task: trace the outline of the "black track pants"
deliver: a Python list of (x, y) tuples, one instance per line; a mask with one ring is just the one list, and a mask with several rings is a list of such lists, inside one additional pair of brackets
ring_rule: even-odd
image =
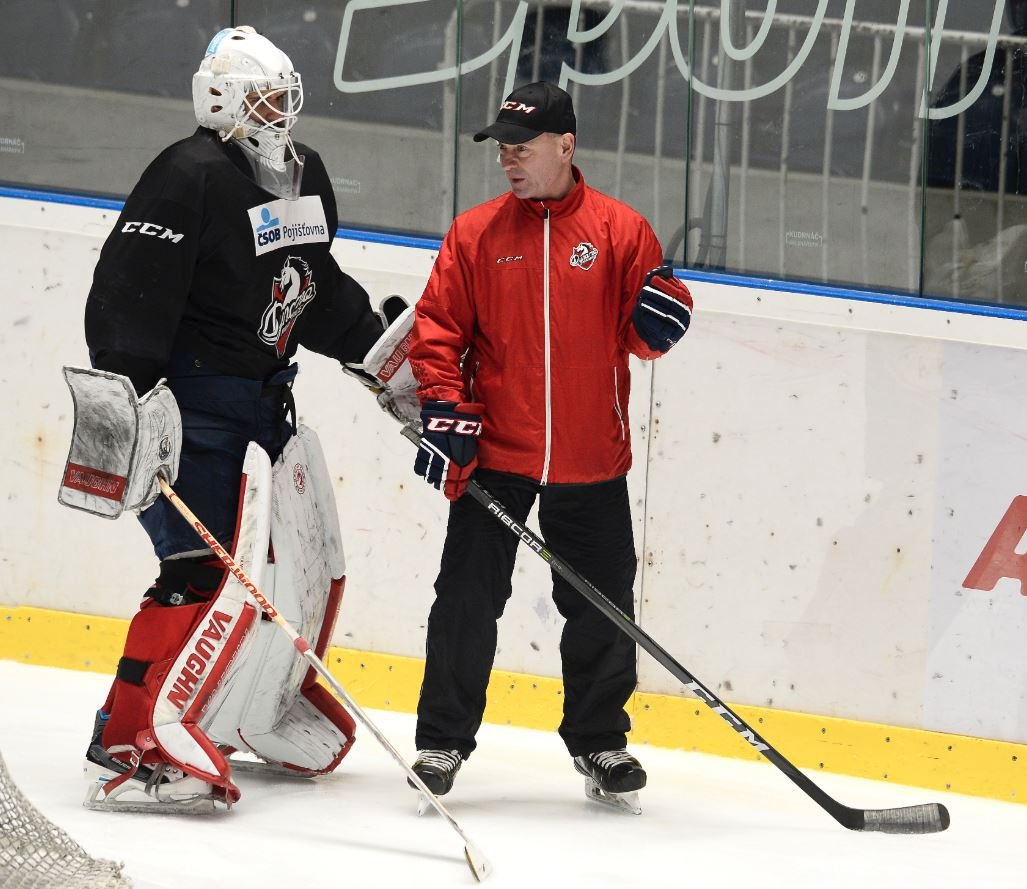
[[(486, 702), (486, 689), (496, 650), (497, 624), (511, 593), (511, 580), (518, 541), (511, 532), (468, 495), (451, 505), (445, 545), (427, 630), (425, 675), (419, 703), (416, 739), (417, 749), (456, 749), (466, 756), (473, 750)], [(522, 523), (539, 495), (539, 524), (548, 546), (633, 618), (632, 588), (636, 567), (627, 485), (624, 478), (591, 485), (540, 486), (531, 479), (479, 469), (474, 478)], [(635, 644), (569, 584), (554, 575), (553, 599), (565, 622), (560, 646), (564, 686), (564, 715), (559, 731), (572, 756), (624, 746), (630, 723), (624, 707), (636, 684)]]

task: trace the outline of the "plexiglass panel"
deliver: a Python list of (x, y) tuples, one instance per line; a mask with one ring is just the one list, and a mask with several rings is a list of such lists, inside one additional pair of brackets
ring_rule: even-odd
[(1027, 0), (389, 0), (303, 0), (292, 5), (253, 0), (6, 0), (0, 40), (0, 182), (94, 194), (125, 195), (157, 152), (194, 129), (189, 83), (211, 35), (227, 24), (251, 24), (287, 51), (304, 77), (306, 104), (295, 135), (322, 153), (336, 189), (342, 223), (350, 227), (440, 236), (456, 213), (507, 189), (492, 144), (474, 144), (470, 136), (491, 121), (507, 91), (539, 78), (558, 83), (573, 95), (579, 122), (577, 162), (589, 183), (637, 208), (649, 218), (674, 262), (695, 268), (1008, 305), (1027, 304), (1027, 153), (1024, 148)]
[(265, 0), (240, 0), (236, 4), (236, 23), (251, 24), (287, 51), (303, 77), (309, 103), (297, 127), (297, 137), (321, 153), (335, 187), (341, 224), (359, 228), (431, 234), (446, 230), (452, 217), (452, 136), (454, 129), (447, 84), (439, 69), (445, 66), (447, 21), (454, 15), (454, 3), (435, 0), (398, 4), (394, 2), (301, 2), (287, 6)]
[(194, 131), (190, 80), (214, 32), (228, 24), (231, 4), (226, 0), (7, 0), (0, 7), (4, 19), (0, 32), (0, 181), (99, 194), (126, 195), (144, 168), (162, 148)]
[(793, 279), (915, 292), (919, 277), (921, 129), (915, 114), (924, 61), (923, 9), (902, 0), (853, 0), (718, 2), (696, 3), (692, 23), (694, 90), (690, 222), (687, 261), (694, 266)]
[[(546, 78), (568, 90), (574, 100), (578, 126), (576, 162), (589, 184), (632, 205), (648, 218), (666, 247), (682, 227), (684, 216), (688, 83), (675, 67), (671, 46), (677, 19), (687, 21), (687, 10), (682, 14), (671, 4), (664, 6), (650, 2), (596, 2), (567, 5), (514, 3), (488, 0), (495, 35), (509, 35), (509, 46), (495, 62), (462, 77), (459, 207), (466, 208), (509, 187), (497, 165), (494, 142), (475, 146), (470, 135), (492, 121), (504, 96), (515, 87)], [(469, 10), (476, 8), (468, 4), (465, 20), (476, 21)], [(465, 55), (465, 66), (475, 65), (472, 55)]]
[(927, 194), (924, 230), (924, 294), (1003, 304), (1027, 305), (1027, 119), (1024, 106), (1027, 71), (1027, 4), (1021, 0), (983, 0), (979, 3), (938, 7), (931, 37), (933, 49), (928, 116)]

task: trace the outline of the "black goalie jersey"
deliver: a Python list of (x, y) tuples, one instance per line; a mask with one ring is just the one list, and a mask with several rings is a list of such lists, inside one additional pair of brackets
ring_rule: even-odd
[(213, 373), (263, 380), (287, 366), (299, 345), (341, 361), (359, 361), (383, 330), (363, 288), (341, 270), (328, 252), (337, 226), (337, 208), (325, 167), (316, 152), (297, 143), (296, 151), (304, 160), (301, 196), (293, 201), (277, 198), (257, 186), (241, 149), (233, 143), (222, 143), (215, 132), (201, 127), (193, 135), (167, 148), (151, 163), (132, 192), (101, 252), (86, 306), (86, 338), (95, 367), (130, 376), (140, 395), (180, 361)]

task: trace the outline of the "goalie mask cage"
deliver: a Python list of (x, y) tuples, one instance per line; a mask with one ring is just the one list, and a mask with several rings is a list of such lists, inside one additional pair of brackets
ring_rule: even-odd
[(4, 889), (131, 889), (131, 882), (122, 873), (122, 866), (114, 862), (91, 857), (61, 829), (47, 819), (30, 803), (13, 782), (0, 754), (0, 886)]

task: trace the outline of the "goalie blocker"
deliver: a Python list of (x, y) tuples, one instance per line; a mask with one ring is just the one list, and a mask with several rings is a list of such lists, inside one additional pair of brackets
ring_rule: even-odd
[(410, 338), (414, 321), (414, 307), (408, 305), (404, 297), (393, 295), (383, 299), (378, 313), (386, 329), (382, 335), (371, 347), (360, 363), (343, 364), (343, 370), (374, 392), (380, 406), (401, 423), (419, 430), (421, 405), (416, 393), (417, 384), (409, 364)]
[(63, 374), (74, 401), (74, 430), (58, 499), (62, 504), (108, 518), (116, 518), (126, 510), (138, 511), (154, 503), (160, 492), (154, 476), (160, 471), (172, 485), (177, 477), (182, 444), (182, 420), (174, 397), (162, 380), (149, 392), (139, 399), (130, 379), (121, 375), (92, 369), (64, 367)]
[[(122, 660), (89, 754), (86, 772), (94, 779), (86, 798), (87, 807), (119, 810), (210, 811), (216, 801), (231, 806), (239, 797), (228, 756), (238, 749), (256, 755), (258, 766), (307, 776), (334, 770), (354, 742), (354, 720), (316, 681), (315, 673), (269, 622), (262, 622), (245, 586), (212, 559), (170, 559), (162, 563), (160, 577), (131, 624)], [(232, 555), (282, 614), (316, 644), (317, 654), (322, 657), (330, 639), (344, 587), (345, 563), (331, 483), (316, 434), (301, 426), (272, 468), (265, 452), (251, 442), (244, 465)], [(145, 458), (148, 429), (174, 428), (177, 409), (168, 389), (137, 399), (129, 381), (117, 375), (69, 368), (64, 371), (76, 401), (76, 424), (68, 466), (95, 479), (119, 475), (121, 492), (146, 492), (116, 500), (95, 491), (81, 492), (67, 484), (71, 470), (66, 468), (60, 502), (111, 518), (152, 502), (150, 486), (156, 468), (172, 477), (177, 466)], [(164, 410), (162, 421), (147, 413), (147, 405)]]

